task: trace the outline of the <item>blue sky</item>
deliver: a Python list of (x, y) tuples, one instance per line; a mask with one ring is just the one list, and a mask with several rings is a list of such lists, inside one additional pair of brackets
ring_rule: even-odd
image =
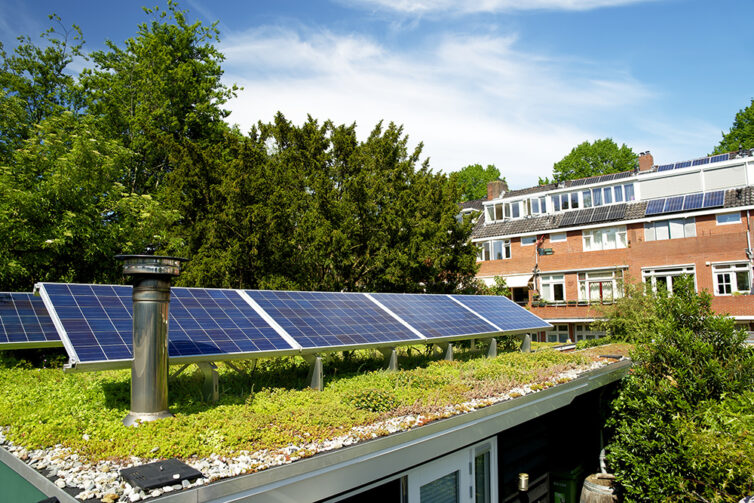
[[(651, 150), (658, 164), (709, 154), (732, 122), (736, 112), (750, 103), (754, 78), (750, 52), (754, 44), (754, 2), (743, 0), (483, 0), (475, 3), (443, 0), (237, 1), (214, 2), (195, 0), (180, 3), (195, 20), (219, 23), (226, 81), (245, 87), (230, 104), (230, 121), (247, 130), (256, 120), (269, 121), (277, 109), (299, 124), (309, 114), (318, 119), (357, 124), (363, 138), (380, 119), (402, 124), (413, 142), (424, 141), (424, 153), (434, 170), (449, 172), (472, 163), (495, 164), (514, 188), (532, 185), (579, 142), (608, 137), (637, 151)], [(73, 2), (0, 0), (0, 40), (10, 49), (17, 34), (38, 35), (47, 25), (47, 14), (56, 12), (66, 24), (80, 24), (89, 50), (101, 49), (106, 38), (118, 43), (135, 34), (137, 24), (148, 19), (141, 10), (144, 0), (111, 2), (84, 0)]]

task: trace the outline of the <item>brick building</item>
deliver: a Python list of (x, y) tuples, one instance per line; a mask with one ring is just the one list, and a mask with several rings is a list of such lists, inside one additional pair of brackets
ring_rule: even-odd
[(589, 326), (598, 314), (594, 305), (609, 303), (621, 295), (623, 281), (641, 281), (672, 292), (674, 278), (686, 274), (693, 276), (697, 290), (708, 290), (713, 296), (712, 307), (717, 312), (730, 314), (747, 330), (754, 330), (754, 299), (752, 285), (751, 211), (754, 207), (754, 151), (742, 151), (657, 166), (648, 152), (641, 154), (637, 170), (510, 191), (499, 181), (489, 183), (487, 199), (475, 202), (480, 211), (471, 239), (477, 245), (480, 267), (477, 277), (489, 283), (497, 276), (503, 276), (512, 290), (513, 298), (553, 325), (554, 330), (535, 337), (547, 341), (576, 341), (601, 335)]

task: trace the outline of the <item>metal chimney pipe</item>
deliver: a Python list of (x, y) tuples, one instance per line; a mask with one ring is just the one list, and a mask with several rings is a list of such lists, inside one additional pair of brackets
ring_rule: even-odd
[(131, 384), (131, 405), (129, 414), (123, 419), (123, 424), (127, 426), (172, 416), (168, 409), (168, 391), (167, 387), (168, 367), (168, 342), (167, 337), (171, 279), (180, 274), (181, 262), (187, 260), (182, 258), (148, 255), (119, 255), (114, 258), (124, 261), (123, 274), (133, 277), (132, 297), (133, 301), (133, 354)]

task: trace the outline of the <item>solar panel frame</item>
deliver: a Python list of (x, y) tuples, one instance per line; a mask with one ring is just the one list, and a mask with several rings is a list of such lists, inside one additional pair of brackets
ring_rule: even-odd
[(690, 167), (692, 163), (692, 161), (685, 161), (681, 162), (677, 162), (675, 165), (674, 169), (680, 169)]
[(595, 208), (590, 221), (595, 223), (604, 221), (608, 219), (609, 209), (610, 211), (610, 206), (603, 206), (601, 207)]
[(575, 225), (580, 225), (592, 222), (592, 216), (594, 212), (594, 208), (588, 209), (580, 210), (577, 215), (575, 221)]
[(612, 180), (616, 180), (630, 177), (633, 173), (632, 171), (626, 171), (624, 172), (616, 173), (614, 179)]
[(723, 189), (718, 191), (708, 192), (704, 194), (703, 208), (712, 208), (719, 207), (723, 206), (724, 202), (724, 193)]
[(665, 200), (665, 205), (664, 205), (662, 213), (670, 213), (675, 212), (682, 211), (683, 208), (684, 196), (673, 196), (675, 197), (670, 197)]
[(598, 182), (602, 182), (614, 180), (615, 174), (606, 174), (608, 175), (603, 175), (599, 177), (598, 178)]
[(571, 211), (567, 213), (563, 214), (559, 227), (565, 227), (575, 225), (575, 221), (577, 216), (578, 211)]
[(586, 180), (587, 179), (577, 179), (572, 181), (571, 186), (580, 186), (585, 184)]
[(19, 292), (0, 292), (0, 350), (35, 348), (59, 347), (63, 345), (52, 320), (44, 305), (43, 300), (31, 293)]
[(248, 290), (243, 291), (252, 299), (304, 349), (328, 349), (374, 345), (390, 346), (389, 345), (421, 342), (422, 338), (362, 293), (281, 291), (265, 290)]
[(645, 211), (645, 216), (659, 214), (663, 212), (665, 202), (665, 198), (661, 198), (663, 199), (658, 199), (652, 200), (648, 202), (647, 207)]
[[(293, 347), (248, 304), (236, 290), (183, 288), (175, 287), (171, 289), (168, 331), (168, 354), (170, 363), (179, 363), (233, 359), (298, 353), (301, 349)], [(66, 370), (94, 370), (129, 367), (132, 361), (133, 315), (131, 287), (126, 285), (94, 285), (41, 283), (38, 290), (70, 358)]]
[(536, 330), (545, 330), (553, 326), (504, 296), (464, 295), (448, 295), (455, 301), (494, 325), (505, 333), (522, 332)]
[(620, 203), (622, 204), (617, 204), (610, 207), (607, 218), (609, 220), (619, 220), (625, 218), (625, 214), (627, 209), (627, 203)]
[(499, 328), (491, 324), (457, 303), (450, 296), (444, 295), (410, 294), (390, 293), (371, 293), (373, 298), (433, 342), (457, 340), (468, 338), (493, 336), (500, 333)]
[(692, 166), (696, 166), (705, 165), (709, 163), (710, 162), (709, 157), (703, 157), (705, 158), (696, 159), (692, 161)]
[(723, 153), (725, 154), (720, 154), (710, 157), (710, 161), (708, 162), (713, 163), (720, 162), (729, 160), (731, 154), (727, 153)]
[(684, 196), (683, 210), (688, 211), (702, 208), (704, 193), (698, 193), (696, 194), (691, 194)]
[(666, 164), (658, 167), (657, 171), (659, 172), (666, 171), (674, 169), (674, 164)]

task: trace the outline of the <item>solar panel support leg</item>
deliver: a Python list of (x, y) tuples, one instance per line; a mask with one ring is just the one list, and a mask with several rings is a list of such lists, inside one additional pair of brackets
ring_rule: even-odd
[(523, 338), (520, 350), (524, 353), (531, 353), (531, 334), (527, 333), (523, 335)]
[(170, 374), (170, 379), (174, 379), (176, 378), (188, 368), (190, 364), (184, 364), (175, 372), (171, 375)]
[(211, 362), (198, 362), (197, 365), (204, 375), (204, 381), (202, 391), (204, 400), (213, 403), (219, 401), (219, 378), (216, 365)]
[(323, 375), (322, 360), (319, 355), (306, 355), (304, 358), (310, 366), (309, 372), (306, 380), (310, 382), (309, 387), (316, 390), (321, 391), (323, 390)]
[(387, 369), (389, 371), (397, 371), (398, 367), (397, 352), (395, 348), (385, 348), (379, 350), (388, 362)]
[(470, 339), (470, 350), (473, 351), (476, 349), (476, 339)]
[(454, 351), (453, 344), (451, 343), (441, 343), (443, 344), (439, 344), (440, 348), (444, 351), (444, 355), (443, 359), (447, 361), (453, 361), (454, 359)]
[(490, 342), (487, 354), (488, 359), (489, 358), (495, 358), (497, 355), (497, 340), (493, 337), (494, 338), (490, 338)]

